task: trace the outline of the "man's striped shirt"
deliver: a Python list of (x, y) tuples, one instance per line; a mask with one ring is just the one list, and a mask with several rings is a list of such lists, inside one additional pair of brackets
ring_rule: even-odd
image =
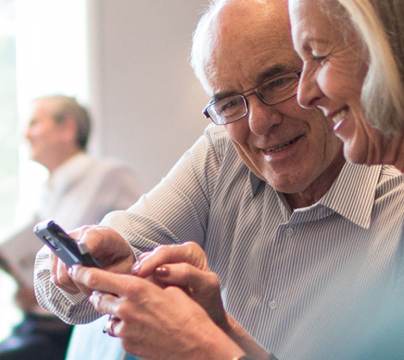
[[(254, 175), (242, 162), (222, 127), (210, 127), (157, 186), (126, 211), (112, 212), (103, 221), (103, 225), (112, 226), (139, 251), (146, 251), (160, 244), (173, 244), (193, 240), (200, 244), (206, 251), (211, 269), (220, 275), (226, 308), (262, 345), (281, 359), (333, 359), (331, 355), (324, 358), (324, 351), (335, 355), (342, 343), (359, 334), (354, 321), (343, 335), (334, 334), (338, 324), (345, 324), (344, 317), (351, 320), (363, 303), (368, 311), (372, 311), (380, 306), (385, 294), (395, 287), (402, 264), (400, 233), (404, 217), (404, 177), (392, 167), (384, 166), (371, 167), (346, 164), (328, 192), (316, 203), (306, 208), (291, 210), (282, 195)], [(69, 295), (58, 289), (49, 280), (49, 264), (47, 251), (43, 251), (37, 256), (36, 289), (41, 304), (70, 322), (82, 323), (95, 319), (97, 315), (82, 297)]]

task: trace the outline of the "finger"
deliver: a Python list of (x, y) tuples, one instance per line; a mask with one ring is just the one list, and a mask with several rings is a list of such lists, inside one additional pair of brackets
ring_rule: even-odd
[(207, 259), (205, 253), (200, 247), (200, 246), (193, 242), (189, 242), (179, 245), (163, 245), (158, 247), (152, 252), (138, 262), (133, 270), (135, 274), (142, 277), (146, 277), (151, 275), (157, 267), (163, 264), (176, 263), (188, 263), (203, 270), (207, 270), (208, 268)]
[(78, 241), (79, 241), (82, 236), (83, 236), (86, 231), (92, 227), (91, 225), (85, 225), (70, 231), (68, 231), (68, 235), (74, 239)]
[(97, 290), (102, 292), (115, 294), (118, 296), (124, 296), (129, 297), (134, 295), (145, 290), (143, 289), (148, 286), (153, 286), (158, 287), (150, 282), (149, 282), (144, 279), (132, 276), (133, 275), (118, 274), (100, 269), (78, 266), (72, 266), (71, 275), (76, 284), (78, 284), (92, 290)]
[(51, 269), (50, 277), (52, 282), (56, 283), (57, 279), (57, 274), (58, 262), (58, 258), (52, 253), (50, 253)]
[(209, 292), (219, 290), (220, 292), (220, 285), (217, 276), (213, 272), (201, 270), (187, 263), (180, 263), (178, 264), (166, 264), (157, 268), (154, 273), (154, 278), (159, 282), (166, 285), (173, 285), (181, 287), (185, 289), (190, 293), (194, 295), (205, 292), (206, 289), (209, 289)]
[(89, 299), (95, 310), (101, 314), (109, 314), (115, 316), (109, 320), (117, 319), (117, 311), (119, 304), (121, 304), (122, 300), (116, 296), (111, 294), (99, 292), (100, 291), (93, 291)]
[(55, 257), (56, 263), (56, 275), (54, 279), (53, 280), (56, 285), (57, 286), (66, 291), (72, 294), (76, 294), (80, 291), (76, 285), (74, 283), (70, 277), (68, 273), (68, 269), (66, 265), (59, 259)]
[(135, 258), (129, 243), (124, 239), (114, 230), (110, 228), (102, 226), (88, 226), (79, 229), (79, 242), (84, 243), (90, 253), (102, 263), (104, 268), (118, 272), (129, 272), (131, 266), (133, 265)]
[(105, 324), (103, 329), (103, 333), (107, 333), (108, 335), (112, 337), (116, 337), (119, 336), (119, 335), (116, 330), (117, 327), (122, 321), (118, 318), (112, 315), (111, 314), (108, 318), (107, 322)]
[(139, 255), (138, 257), (138, 261), (140, 261), (147, 257), (148, 256), (153, 252), (151, 251), (147, 251), (149, 252), (144, 252)]

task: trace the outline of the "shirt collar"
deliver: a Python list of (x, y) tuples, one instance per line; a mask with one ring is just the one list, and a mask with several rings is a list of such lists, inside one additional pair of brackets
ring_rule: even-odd
[(336, 212), (355, 224), (366, 229), (370, 227), (371, 221), (371, 216), (375, 199), (375, 194), (380, 175), (382, 169), (381, 165), (374, 166), (358, 165), (347, 162), (344, 166), (339, 175), (327, 193), (320, 199), (318, 203)]
[[(343, 167), (339, 175), (328, 191), (317, 203), (310, 207), (321, 205), (339, 214), (355, 224), (366, 229), (370, 227), (371, 221), (371, 215), (375, 198), (375, 194), (382, 167), (382, 165), (370, 166), (362, 165), (358, 165), (346, 162)], [(255, 196), (259, 188), (260, 184), (264, 182), (251, 171), (249, 173), (252, 196)], [(281, 209), (285, 219), (290, 216), (291, 212), (284, 201)]]
[(261, 183), (265, 183), (263, 180), (258, 177), (250, 170), (249, 171), (249, 178), (251, 189), (251, 194), (253, 198), (256, 194)]

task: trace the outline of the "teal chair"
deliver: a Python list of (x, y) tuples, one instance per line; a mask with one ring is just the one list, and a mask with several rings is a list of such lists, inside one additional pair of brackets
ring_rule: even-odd
[(89, 324), (75, 326), (72, 335), (66, 358), (66, 360), (81, 360), (84, 358), (87, 360), (98, 360), (102, 359), (113, 360), (134, 360), (140, 358), (127, 354), (122, 347), (120, 339), (111, 337), (106, 334), (102, 331), (107, 320), (107, 316), (105, 316)]

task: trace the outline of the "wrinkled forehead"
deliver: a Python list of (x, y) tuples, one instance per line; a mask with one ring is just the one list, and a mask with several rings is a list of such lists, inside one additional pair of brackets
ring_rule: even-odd
[(287, 4), (286, 0), (261, 1), (257, 0), (241, 1), (234, 0), (227, 3), (212, 21), (209, 30), (212, 41), (208, 50), (204, 68), (207, 79), (213, 93), (225, 91), (239, 91), (256, 85), (266, 73), (271, 72), (271, 68), (274, 68), (294, 71), (300, 67), (300, 61), (294, 51), (291, 39)]

